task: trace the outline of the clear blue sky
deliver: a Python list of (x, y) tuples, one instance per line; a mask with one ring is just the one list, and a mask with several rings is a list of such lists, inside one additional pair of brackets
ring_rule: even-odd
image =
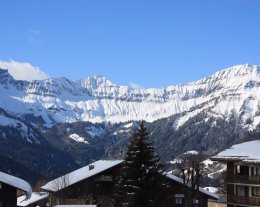
[(161, 87), (181, 83), (185, 83), (205, 77), (217, 71), (234, 65), (247, 63), (254, 64), (260, 64), (260, 0), (254, 0), (15, 0), (1, 0), (0, 23), (1, 27), (0, 40), (0, 60), (8, 61), (12, 59), (16, 61), (27, 62), (39, 67), (51, 77), (58, 77), (63, 76), (73, 79), (95, 75), (103, 75), (117, 84), (126, 85), (133, 82), (144, 87)]

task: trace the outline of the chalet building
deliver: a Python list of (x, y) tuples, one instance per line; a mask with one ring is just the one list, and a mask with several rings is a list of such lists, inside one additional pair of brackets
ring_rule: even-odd
[(76, 204), (80, 205), (87, 204), (95, 204), (99, 203), (101, 206), (108, 207), (113, 206), (113, 190), (115, 182), (115, 178), (120, 175), (123, 160), (100, 160), (56, 179), (49, 182), (45, 185), (40, 188), (43, 190), (49, 192), (49, 203), (50, 207), (52, 207), (61, 204)]
[[(50, 207), (53, 207), (57, 205), (75, 205), (98, 204), (103, 207), (114, 207), (113, 192), (116, 177), (120, 175), (123, 162), (123, 160), (100, 160), (93, 163), (68, 174), (51, 181), (41, 187), (41, 189), (49, 192), (49, 203)], [(166, 207), (184, 207), (185, 205), (186, 193), (193, 190), (188, 187), (183, 185), (182, 179), (179, 178), (171, 174), (167, 174), (166, 176), (172, 188), (171, 192), (167, 193), (167, 198), (165, 202), (162, 206)], [(207, 207), (208, 199), (218, 199), (218, 196), (199, 187), (199, 193), (197, 191), (198, 199), (195, 199), (193, 207)]]
[(20, 191), (25, 193), (24, 199), (29, 199), (31, 196), (31, 192), (32, 192), (30, 184), (25, 181), (21, 179), (2, 172), (0, 172), (0, 207), (16, 207), (17, 203), (17, 192)]
[(218, 196), (217, 195), (199, 187), (198, 189), (192, 189), (189, 187), (184, 185), (182, 179), (176, 176), (169, 172), (166, 176), (169, 182), (171, 187), (170, 190), (170, 200), (167, 202), (171, 205), (167, 205), (170, 207), (184, 207), (188, 205), (190, 207), (208, 207), (208, 201), (209, 199), (214, 200), (218, 200)]
[(260, 140), (254, 141), (246, 142), (232, 146), (232, 147), (221, 152), (215, 156), (211, 158), (211, 160), (226, 163), (227, 167), (227, 207), (253, 207), (260, 206)]
[(17, 206), (20, 207), (33, 207), (37, 206), (42, 207), (48, 206), (48, 202), (49, 194), (45, 192), (32, 192), (30, 199), (26, 199), (26, 196), (24, 195), (18, 197), (17, 200)]

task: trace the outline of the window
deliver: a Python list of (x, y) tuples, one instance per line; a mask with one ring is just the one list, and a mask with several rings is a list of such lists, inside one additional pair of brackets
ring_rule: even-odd
[(176, 205), (180, 205), (184, 204), (184, 194), (176, 194), (174, 195), (175, 199), (175, 203)]
[(247, 196), (248, 194), (248, 187), (246, 186), (236, 186), (236, 195), (241, 196)]
[(259, 197), (260, 197), (260, 187), (252, 187), (252, 196)]
[(260, 167), (253, 167), (251, 168), (252, 174), (253, 175), (260, 175)]
[(183, 198), (179, 197), (176, 197), (175, 199), (175, 203), (179, 205), (183, 204)]
[(240, 174), (240, 165), (236, 165), (236, 174)]
[(199, 200), (197, 199), (193, 199), (193, 204), (198, 204), (199, 202)]
[(199, 200), (194, 198), (193, 199), (193, 207), (198, 207), (199, 205)]
[(246, 166), (236, 165), (236, 174), (241, 175), (249, 175), (249, 166)]

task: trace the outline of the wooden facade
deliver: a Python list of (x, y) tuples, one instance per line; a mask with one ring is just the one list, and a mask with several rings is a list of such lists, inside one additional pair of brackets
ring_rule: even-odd
[(227, 207), (260, 207), (260, 164), (255, 162), (244, 162), (241, 160), (217, 160), (217, 158), (214, 158), (211, 160), (223, 162), (227, 164)]
[(216, 198), (211, 196), (210, 195), (203, 192), (199, 189), (192, 189), (189, 187), (178, 181), (171, 179), (167, 178), (170, 184), (170, 191), (168, 195), (167, 204), (163, 205), (166, 207), (208, 207), (208, 199), (211, 199), (216, 200)]
[(114, 206), (113, 193), (115, 182), (116, 177), (120, 174), (121, 170), (121, 165), (119, 165), (114, 167), (97, 174), (81, 181), (56, 192), (50, 192), (49, 201), (50, 207), (57, 206), (55, 205), (74, 204), (82, 205), (89, 204), (95, 204), (99, 203), (99, 206), (106, 207), (110, 207)]
[(227, 204), (225, 203), (221, 203), (210, 201), (208, 203), (208, 207), (227, 207)]
[(227, 207), (260, 207), (260, 140), (254, 140), (252, 141), (244, 142), (233, 146), (219, 153), (213, 157), (211, 157), (211, 161), (216, 161), (224, 163), (227, 165), (227, 182)]
[(227, 165), (227, 199), (228, 207), (247, 206), (260, 206), (260, 177), (260, 172), (257, 172), (259, 175), (253, 175), (254, 168), (255, 169), (259, 169), (260, 171), (260, 167), (259, 163), (258, 165), (254, 163), (246, 163), (234, 161), (235, 162), (228, 162)]
[(4, 183), (0, 183), (0, 207), (16, 207), (17, 197), (17, 189), (14, 187), (10, 185), (8, 185)]

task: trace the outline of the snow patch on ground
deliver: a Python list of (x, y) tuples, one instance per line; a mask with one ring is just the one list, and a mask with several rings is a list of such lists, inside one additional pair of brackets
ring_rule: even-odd
[[(22, 122), (16, 119), (11, 118), (0, 114), (0, 125), (3, 126), (7, 126), (15, 128), (19, 131), (24, 138), (26, 138), (27, 142), (32, 143), (36, 142), (34, 143), (40, 144), (40, 142), (34, 135), (31, 129), (29, 129), (27, 125), (26, 125)], [(3, 137), (5, 137), (5, 135), (3, 132)], [(31, 139), (32, 137), (33, 139), (33, 140)]]
[(212, 193), (217, 193), (219, 189), (214, 187), (204, 187), (203, 189), (208, 191)]
[(192, 151), (188, 151), (184, 153), (184, 154), (188, 155), (186, 154), (197, 155), (199, 154), (199, 152), (195, 150), (190, 150)]
[(101, 136), (101, 135), (105, 133), (105, 130), (103, 128), (99, 127), (89, 126), (91, 127), (86, 127), (85, 130), (92, 138), (97, 138)]
[(216, 175), (217, 175), (225, 171), (226, 171), (226, 167), (223, 167), (223, 168), (214, 172), (208, 174), (207, 176), (210, 178), (214, 178), (215, 176)]
[(195, 110), (191, 112), (187, 113), (183, 116), (176, 119), (173, 124), (173, 128), (176, 130), (191, 118), (195, 116), (204, 110), (202, 109), (199, 109)]
[(130, 128), (135, 124), (132, 122), (130, 123), (129, 123), (123, 126), (125, 128)]
[(85, 140), (85, 138), (78, 135), (79, 134), (74, 133), (70, 135), (69, 134), (69, 138), (73, 139), (74, 141), (83, 143), (88, 144), (89, 144), (89, 142)]
[(115, 135), (126, 133), (127, 133), (132, 130), (130, 129), (125, 130), (121, 129), (122, 130), (119, 130), (113, 133)]
[[(3, 126), (7, 126), (16, 127), (21, 124), (23, 123), (19, 121), (12, 118), (10, 118), (0, 114), (0, 125)], [(27, 127), (25, 126), (21, 126), (24, 127), (24, 130), (27, 130)]]
[(203, 161), (203, 163), (207, 168), (210, 164), (211, 166), (214, 162), (209, 159), (207, 159)]
[(183, 160), (179, 158), (175, 158), (175, 159), (170, 161), (171, 164), (179, 164), (183, 162)]

